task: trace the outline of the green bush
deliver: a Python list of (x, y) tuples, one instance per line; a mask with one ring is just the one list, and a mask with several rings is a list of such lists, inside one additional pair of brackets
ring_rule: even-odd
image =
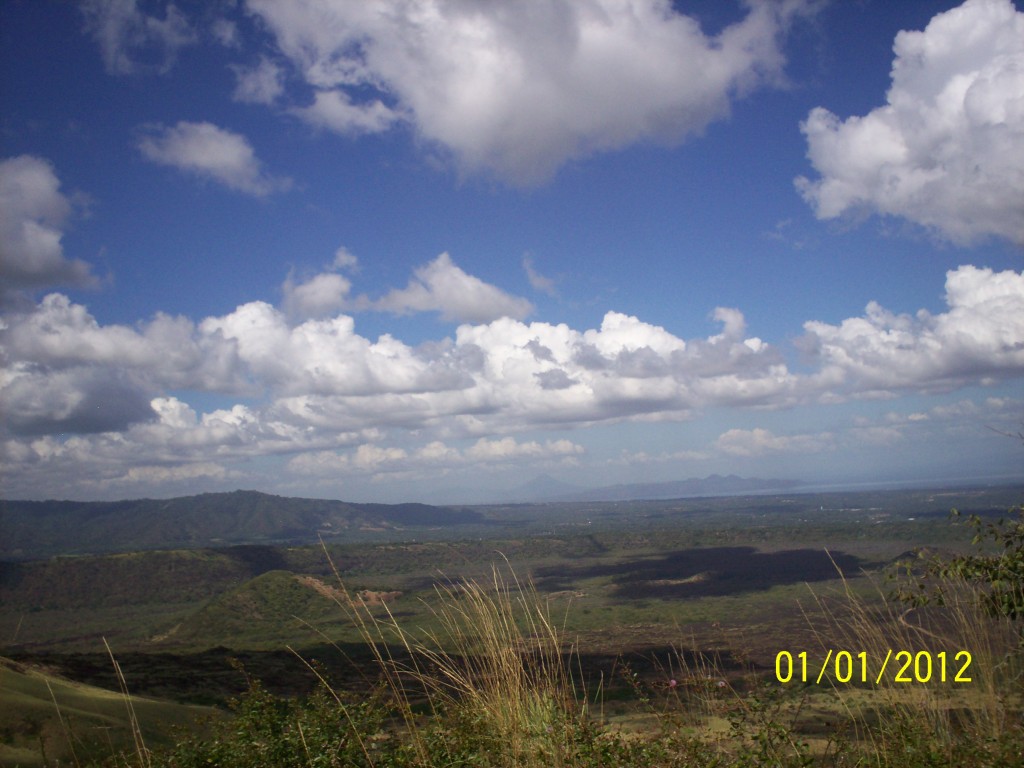
[[(905, 561), (900, 565), (907, 577), (893, 593), (897, 599), (912, 607), (922, 607), (932, 604), (942, 606), (949, 604), (954, 586), (966, 584), (974, 588), (985, 611), (994, 617), (1007, 619), (1015, 624), (1021, 645), (1024, 645), (1024, 506), (1010, 509), (1009, 517), (987, 522), (976, 515), (967, 517), (967, 525), (972, 532), (972, 544), (977, 548), (976, 552), (945, 558), (934, 554), (917, 561)], [(956, 520), (960, 515), (956, 509), (950, 515)]]
[(219, 725), (213, 736), (205, 739), (188, 738), (168, 752), (154, 756), (153, 765), (169, 768), (196, 768), (214, 766), (222, 768), (360, 768), (391, 764), (376, 761), (373, 755), (382, 742), (387, 743), (384, 727), (387, 709), (376, 694), (360, 701), (342, 698), (324, 685), (304, 700), (288, 699), (271, 695), (256, 682), (252, 682), (247, 693), (232, 703), (235, 717)]

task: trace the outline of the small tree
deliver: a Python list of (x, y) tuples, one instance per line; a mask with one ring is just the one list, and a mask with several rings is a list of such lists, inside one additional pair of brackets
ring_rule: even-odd
[[(976, 589), (982, 606), (990, 615), (1007, 619), (1014, 622), (1022, 646), (1024, 646), (1024, 507), (1019, 506), (1010, 510), (1009, 517), (1001, 518), (995, 522), (982, 520), (977, 514), (966, 518), (967, 526), (973, 531), (972, 542), (977, 548), (976, 552), (947, 559), (934, 555), (921, 562), (905, 561), (900, 564), (912, 579), (910, 584), (900, 585), (895, 592), (896, 597), (906, 604), (917, 607), (930, 604), (946, 605), (956, 584), (966, 584)], [(960, 513), (954, 509), (950, 515), (955, 519), (960, 517)]]

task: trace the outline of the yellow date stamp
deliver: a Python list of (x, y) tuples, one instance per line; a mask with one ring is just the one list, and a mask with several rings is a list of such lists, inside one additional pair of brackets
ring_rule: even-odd
[(856, 683), (880, 685), (889, 681), (896, 684), (923, 684), (935, 682), (960, 684), (971, 683), (972, 654), (968, 650), (931, 652), (927, 650), (888, 650), (887, 654), (828, 649), (820, 665), (805, 651), (795, 653), (785, 650), (777, 652), (775, 660), (775, 672), (778, 683), (849, 684)]

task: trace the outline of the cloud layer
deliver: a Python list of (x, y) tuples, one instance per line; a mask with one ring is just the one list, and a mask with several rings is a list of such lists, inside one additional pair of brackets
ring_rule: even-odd
[[(608, 311), (599, 327), (579, 331), (564, 325), (505, 318), (459, 325), (453, 336), (414, 347), (386, 334), (373, 341), (358, 334), (354, 317), (342, 313), (295, 322), (285, 311), (261, 301), (198, 322), (161, 315), (135, 327), (98, 324), (85, 307), (52, 293), (35, 306), (7, 314), (0, 335), (3, 368), (0, 395), (10, 416), (2, 427), (4, 463), (23, 481), (120, 484), (153, 471), (228, 473), (233, 460), (293, 454), (288, 470), (301, 476), (437, 472), (478, 463), (575, 460), (584, 449), (567, 439), (517, 441), (513, 435), (635, 420), (684, 421), (705, 409), (724, 406), (768, 410), (916, 392), (942, 392), (1024, 376), (1024, 274), (965, 266), (947, 274), (945, 313), (895, 314), (871, 302), (863, 315), (834, 324), (809, 320), (797, 344), (810, 370), (796, 373), (786, 361), (787, 352), (750, 335), (740, 311), (721, 307), (713, 313), (723, 330), (711, 337), (686, 339), (629, 315)], [(832, 435), (780, 436), (765, 430), (735, 430), (723, 434), (709, 450), (732, 457), (829, 449)], [(182, 399), (181, 392), (205, 392), (236, 399), (236, 405), (199, 414)], [(884, 439), (894, 428), (884, 425), (863, 438)], [(445, 310), (435, 302), (425, 302), (419, 310)]]
[[(450, 154), (463, 172), (486, 172), (520, 185), (546, 180), (566, 161), (642, 141), (677, 143), (729, 114), (731, 100), (779, 77), (784, 61), (778, 44), (790, 21), (812, 4), (798, 0), (754, 0), (746, 17), (714, 36), (706, 36), (695, 19), (676, 12), (665, 0), (593, 0), (584, 3), (567, 0), (538, 0), (522, 6), (442, 0), (381, 4), (319, 0), (298, 4), (248, 0), (247, 7), (272, 31), (277, 47), (312, 89), (312, 102), (294, 112), (309, 122), (345, 134), (380, 132), (398, 124), (410, 124), (419, 136)], [(245, 93), (262, 94), (266, 89), (253, 87)]]
[(903, 31), (896, 38), (891, 87), (885, 104), (864, 116), (841, 119), (823, 107), (815, 108), (801, 127), (808, 140), (808, 156), (820, 176), (817, 180), (798, 179), (798, 187), (820, 218), (830, 219), (849, 213), (875, 213), (906, 218), (957, 244), (966, 244), (994, 235), (1024, 246), (1024, 15), (1008, 0), (968, 0), (963, 5), (933, 18), (924, 31)]

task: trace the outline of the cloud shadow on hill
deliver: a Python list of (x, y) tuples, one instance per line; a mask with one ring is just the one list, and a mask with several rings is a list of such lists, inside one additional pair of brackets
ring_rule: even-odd
[(681, 599), (708, 596), (721, 596), (769, 589), (774, 586), (807, 582), (818, 582), (837, 578), (840, 571), (845, 574), (856, 573), (861, 566), (861, 559), (845, 553), (806, 548), (763, 553), (754, 547), (715, 547), (679, 550), (657, 557), (575, 567), (551, 566), (537, 569), (534, 574), (536, 586), (542, 592), (576, 588), (580, 580), (610, 576), (613, 581), (612, 596), (624, 599), (654, 598), (663, 599)]

